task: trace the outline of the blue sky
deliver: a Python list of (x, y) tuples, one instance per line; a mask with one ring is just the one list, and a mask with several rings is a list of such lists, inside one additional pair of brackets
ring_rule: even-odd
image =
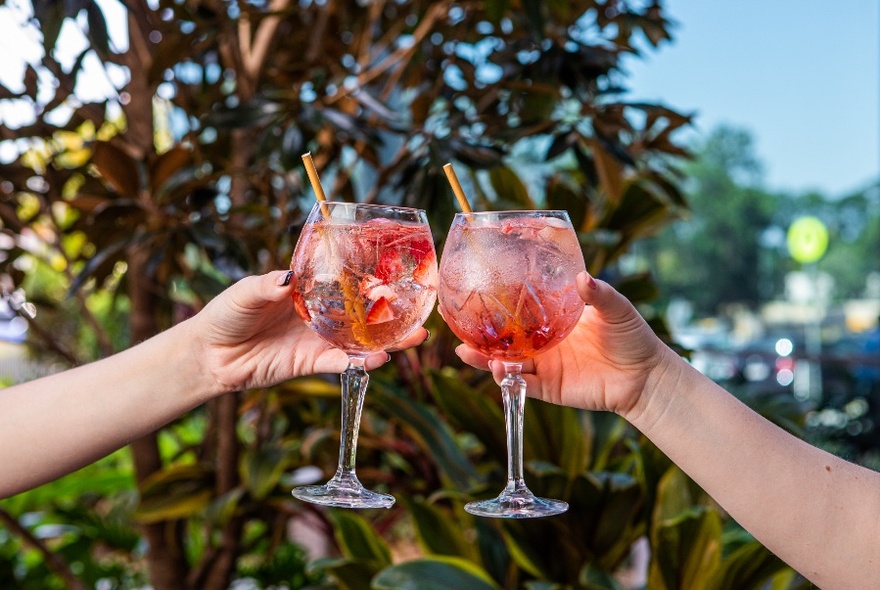
[(696, 131), (704, 134), (722, 122), (751, 131), (757, 152), (765, 168), (766, 187), (796, 192), (814, 189), (834, 198), (880, 177), (880, 3), (876, 0), (727, 0), (665, 0), (666, 11), (677, 23), (674, 42), (646, 55), (646, 59), (627, 64), (632, 98), (657, 100), (682, 112), (696, 113)]

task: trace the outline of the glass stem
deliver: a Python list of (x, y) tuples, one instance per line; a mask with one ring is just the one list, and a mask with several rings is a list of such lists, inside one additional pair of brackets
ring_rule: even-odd
[(333, 479), (339, 481), (358, 481), (355, 472), (355, 464), (360, 423), (365, 394), (369, 380), (369, 376), (364, 367), (365, 357), (357, 356), (350, 356), (348, 368), (341, 374), (341, 411), (342, 415), (341, 426), (339, 460), (337, 471)]
[(504, 362), (506, 375), (501, 384), (505, 412), (508, 453), (508, 480), (504, 493), (514, 493), (528, 490), (524, 481), (523, 466), (523, 422), (527, 385), (521, 374), (522, 363)]

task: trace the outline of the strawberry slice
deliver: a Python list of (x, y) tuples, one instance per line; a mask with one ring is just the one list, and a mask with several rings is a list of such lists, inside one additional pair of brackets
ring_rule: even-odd
[(428, 240), (419, 240), (412, 243), (410, 249), (410, 253), (416, 261), (416, 263), (420, 263), (426, 256), (433, 254), (433, 244)]
[(433, 252), (430, 252), (421, 259), (413, 272), (413, 280), (424, 286), (437, 286), (438, 278), (434, 272), (435, 262), (436, 258)]
[(369, 325), (387, 322), (392, 320), (395, 316), (388, 300), (384, 297), (379, 297), (370, 307), (366, 316), (366, 324)]
[(307, 306), (301, 293), (294, 291), (291, 296), (297, 315), (305, 322), (311, 321), (311, 316)]
[(389, 248), (384, 250), (381, 254), (374, 270), (374, 276), (386, 283), (393, 282), (398, 279), (405, 270), (405, 267), (399, 250)]

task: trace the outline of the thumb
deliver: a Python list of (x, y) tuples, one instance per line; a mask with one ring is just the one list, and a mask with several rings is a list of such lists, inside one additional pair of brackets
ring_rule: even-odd
[(585, 271), (577, 275), (576, 284), (579, 295), (586, 304), (592, 306), (598, 316), (606, 322), (613, 323), (620, 322), (638, 314), (630, 301), (605, 281), (595, 279)]
[(240, 281), (242, 288), (239, 295), (241, 303), (246, 306), (260, 306), (265, 303), (279, 301), (289, 297), (296, 279), (292, 271), (275, 270), (263, 275), (247, 277)]

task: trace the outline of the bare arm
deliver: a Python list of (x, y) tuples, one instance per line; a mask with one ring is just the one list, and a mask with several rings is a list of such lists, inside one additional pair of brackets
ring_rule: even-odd
[(641, 403), (625, 416), (701, 486), (763, 545), (821, 588), (871, 588), (880, 577), (880, 475), (811, 446), (768, 421), (669, 351), (660, 378), (650, 383)]
[[(346, 366), (346, 354), (331, 347), (312, 332), (296, 317), (289, 299), (292, 285), (284, 283), (288, 273), (278, 271), (261, 276), (244, 278), (213, 300), (196, 316), (132, 348), (102, 360), (30, 382), (0, 390), (0, 498), (23, 491), (81, 467), (158, 428), (214, 396), (239, 389), (272, 385), (297, 376), (321, 372), (341, 372)], [(368, 368), (375, 368), (388, 360), (386, 353), (376, 353), (367, 359)], [(422, 342), (427, 334), (422, 328), (400, 347)]]
[[(563, 343), (527, 364), (529, 393), (545, 401), (594, 410), (615, 411), (632, 423), (687, 473), (760, 542), (821, 588), (863, 588), (880, 580), (880, 474), (845, 461), (803, 442), (753, 412), (729, 393), (691, 367), (655, 336), (630, 303), (610, 286), (581, 275), (578, 289), (587, 305), (578, 326)], [(501, 368), (465, 345), (457, 350), (462, 359), (476, 367), (492, 369), (497, 380), (503, 377)]]

